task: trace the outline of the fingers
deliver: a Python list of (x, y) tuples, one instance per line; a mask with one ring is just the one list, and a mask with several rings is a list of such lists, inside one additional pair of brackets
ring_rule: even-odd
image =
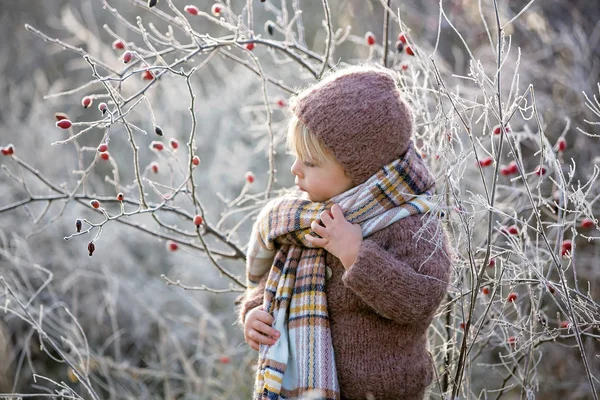
[(319, 223), (315, 220), (314, 219), (311, 223), (311, 229), (320, 236), (325, 238), (326, 228), (318, 224)]
[(336, 203), (332, 206), (331, 211), (334, 220), (340, 218), (345, 219), (345, 217), (343, 213), (343, 211), (340, 205)]
[(277, 330), (266, 324), (260, 321), (256, 320), (252, 322), (252, 328), (253, 328), (257, 331), (267, 336), (275, 338), (278, 338), (280, 334)]
[(260, 311), (255, 313), (257, 314), (255, 315), (256, 319), (257, 320), (269, 325), (273, 325), (272, 324), (274, 320), (273, 316), (269, 313), (265, 311)]
[(330, 210), (325, 210), (319, 216), (321, 220), (326, 226), (333, 220), (333, 216)]
[(249, 329), (245, 338), (247, 343), (250, 344), (251, 341), (259, 344), (272, 345), (276, 343), (277, 339), (266, 336), (256, 330), (251, 328), (252, 329)]
[(251, 339), (246, 339), (246, 341), (250, 347), (256, 351), (259, 351), (259, 343)]

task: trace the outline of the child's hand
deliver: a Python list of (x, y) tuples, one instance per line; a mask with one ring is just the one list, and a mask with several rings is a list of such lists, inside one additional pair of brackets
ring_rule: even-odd
[(280, 334), (277, 330), (271, 327), (273, 320), (272, 315), (262, 309), (262, 306), (258, 306), (247, 313), (244, 325), (244, 331), (245, 341), (249, 344), (251, 348), (257, 351), (259, 350), (259, 344), (264, 344), (271, 345), (275, 343)]
[(321, 247), (340, 259), (345, 269), (347, 269), (355, 262), (362, 240), (362, 230), (359, 224), (352, 224), (345, 219), (341, 208), (338, 204), (334, 204), (331, 209), (331, 213), (327, 211), (321, 213), (320, 218), (325, 226), (321, 226), (316, 220), (311, 223), (311, 227), (314, 232), (318, 234), (321, 238), (310, 235), (305, 235), (306, 240), (317, 247)]

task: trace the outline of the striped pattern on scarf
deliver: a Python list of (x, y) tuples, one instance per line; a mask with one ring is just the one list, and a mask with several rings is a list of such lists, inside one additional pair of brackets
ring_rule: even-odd
[(254, 288), (265, 274), (269, 272), (262, 308), (274, 316), (273, 327), (282, 334), (273, 346), (260, 345), (259, 362), (255, 385), (255, 399), (290, 399), (312, 392), (324, 399), (340, 399), (329, 321), (325, 288), (326, 279), (325, 264), (326, 251), (321, 248), (311, 248), (311, 244), (304, 239), (305, 234), (317, 235), (310, 227), (312, 220), (319, 220), (320, 214), (336, 203), (340, 205), (346, 219), (351, 223), (360, 225), (363, 237), (367, 237), (403, 218), (417, 214), (424, 214), (434, 207), (431, 198), (433, 193), (434, 181), (412, 141), (405, 155), (382, 168), (365, 182), (323, 203), (306, 200), (295, 194), (287, 194), (268, 203), (263, 209), (254, 224), (247, 251), (246, 277), (249, 288)]

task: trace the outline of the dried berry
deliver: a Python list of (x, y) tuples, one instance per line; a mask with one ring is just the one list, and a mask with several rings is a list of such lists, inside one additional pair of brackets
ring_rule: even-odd
[(123, 192), (122, 194), (121, 192), (117, 194), (117, 200), (119, 201), (123, 201), (124, 199), (124, 197)]
[(95, 246), (93, 242), (89, 242), (88, 247), (89, 256), (90, 258), (95, 250)]
[(131, 51), (127, 51), (123, 53), (122, 58), (122, 59), (125, 64), (129, 63), (132, 59), (133, 58), (133, 54)]
[(148, 7), (151, 8), (155, 6), (158, 2), (158, 0), (148, 0)]
[(76, 229), (78, 233), (81, 232), (82, 226), (82, 221), (78, 219), (76, 221)]
[(54, 115), (54, 116), (57, 122), (58, 121), (69, 119), (69, 118), (66, 113), (58, 112), (57, 111)]
[(404, 44), (403, 42), (398, 40), (395, 45), (397, 51), (400, 53), (404, 50)]
[(184, 7), (184, 11), (191, 15), (195, 15), (194, 16), (198, 15), (199, 11), (199, 10), (196, 6), (192, 5), (187, 5)]
[(163, 136), (163, 132), (161, 128), (157, 125), (155, 125), (154, 128), (155, 134), (159, 136)]
[(108, 149), (108, 145), (105, 143), (103, 143), (98, 146), (97, 151), (102, 153), (107, 151)]
[(121, 50), (125, 49), (125, 44), (121, 39), (117, 39), (112, 43), (112, 47), (117, 50)]
[(553, 285), (552, 284), (548, 284), (547, 287), (548, 291), (552, 294), (556, 293), (555, 292), (555, 289)]
[(82, 100), (82, 105), (85, 109), (89, 108), (92, 104), (93, 103), (93, 99), (91, 97), (87, 96), (85, 96)]
[(67, 119), (63, 119), (56, 122), (56, 126), (61, 128), (64, 129), (69, 129), (72, 125), (71, 121)]
[(200, 159), (197, 155), (192, 158), (192, 163), (194, 166), (198, 166), (200, 163)]
[(194, 224), (198, 226), (202, 224), (203, 222), (203, 217), (200, 215), (196, 215), (194, 218)]
[(273, 22), (271, 21), (267, 21), (265, 25), (265, 28), (268, 33), (268, 34), (272, 36), (274, 33), (275, 26)]

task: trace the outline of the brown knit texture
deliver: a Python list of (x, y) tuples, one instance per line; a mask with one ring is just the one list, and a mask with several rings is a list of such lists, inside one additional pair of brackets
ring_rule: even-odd
[[(355, 263), (346, 271), (339, 260), (327, 252), (326, 263), (333, 271), (331, 278), (326, 281), (326, 289), (332, 336), (342, 399), (366, 399), (369, 395), (376, 399), (420, 400), (434, 377), (433, 364), (427, 345), (427, 330), (446, 293), (451, 270), (451, 256), (446, 232), (438, 220), (429, 222), (417, 240), (415, 235), (425, 222), (420, 214), (400, 220), (363, 240)], [(262, 304), (262, 291), (258, 289), (247, 295), (238, 310), (239, 322), (243, 324), (245, 313), (253, 307)]]
[(328, 149), (333, 153), (355, 185), (361, 184), (374, 174), (379, 168), (391, 162), (405, 153), (412, 134), (414, 122), (412, 112), (397, 88), (393, 71), (363, 66), (352, 66), (332, 74), (290, 99), (290, 109), (309, 130), (322, 139)]

